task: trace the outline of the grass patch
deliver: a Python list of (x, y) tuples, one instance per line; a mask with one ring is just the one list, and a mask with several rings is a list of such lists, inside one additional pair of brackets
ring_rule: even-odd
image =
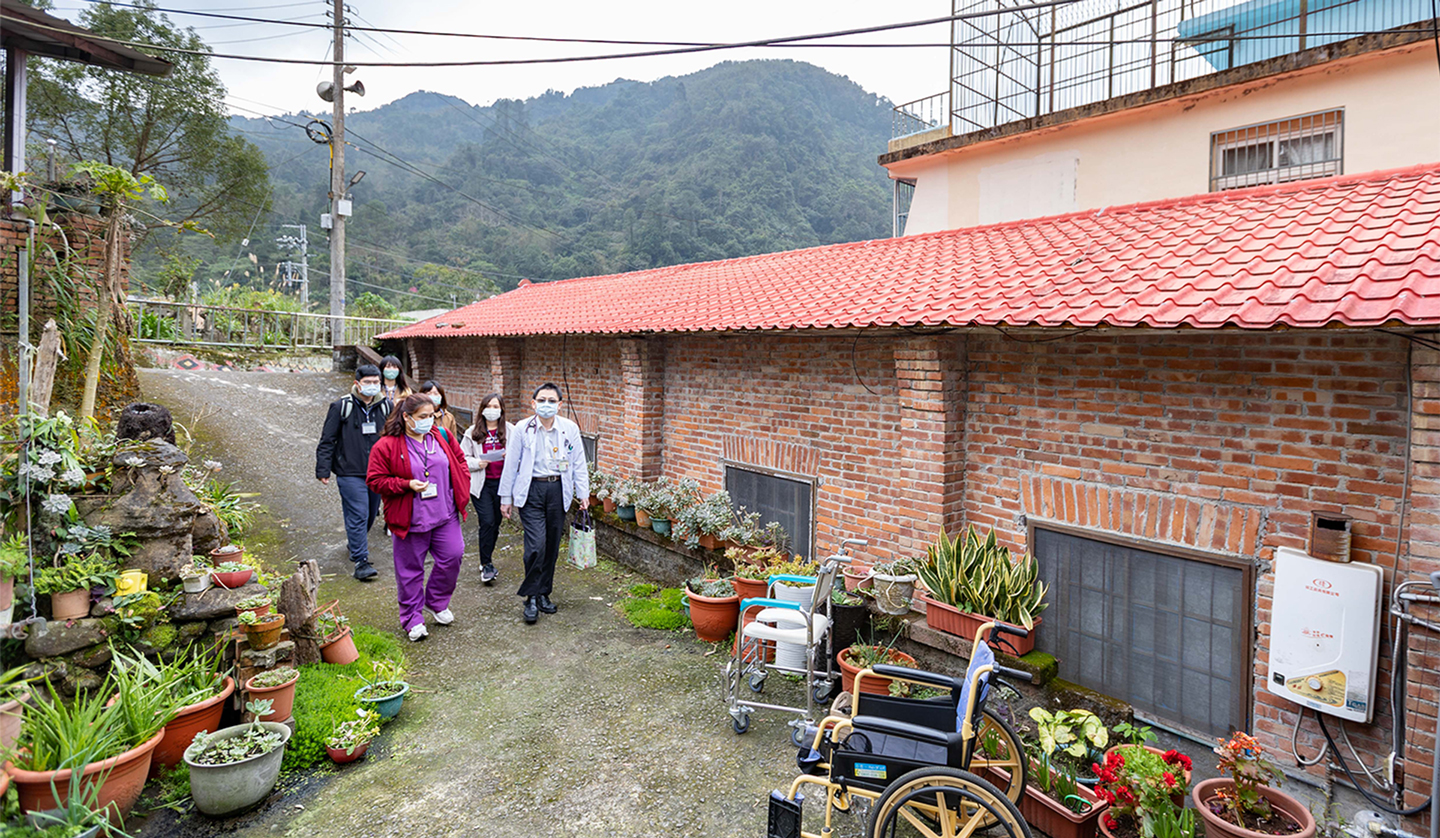
[(689, 625), (689, 620), (684, 612), (683, 593), (679, 588), (660, 588), (653, 584), (643, 583), (629, 587), (628, 596), (620, 601), (619, 608), (626, 618), (637, 627), (669, 631), (683, 629)]
[(307, 768), (326, 758), (325, 744), (336, 724), (354, 717), (358, 704), (353, 694), (365, 684), (360, 675), (371, 676), (371, 661), (387, 659), (400, 660), (404, 658), (399, 642), (393, 635), (352, 623), (353, 637), (360, 658), (355, 663), (341, 666), (322, 662), (301, 667), (301, 675), (297, 684), (294, 707), (295, 731), (287, 746), (282, 768), (287, 769)]

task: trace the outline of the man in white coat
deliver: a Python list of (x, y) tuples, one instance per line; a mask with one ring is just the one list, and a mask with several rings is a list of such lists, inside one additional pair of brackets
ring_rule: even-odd
[(522, 615), (526, 623), (535, 624), (539, 613), (554, 614), (558, 609), (550, 598), (560, 543), (565, 533), (566, 513), (573, 501), (579, 498), (582, 508), (589, 505), (589, 477), (579, 425), (558, 415), (563, 399), (559, 386), (546, 382), (533, 393), (534, 415), (515, 424), (513, 440), (508, 444), (499, 490), (502, 515), (509, 520), (517, 508), (524, 533), (524, 578), (517, 594), (524, 598)]

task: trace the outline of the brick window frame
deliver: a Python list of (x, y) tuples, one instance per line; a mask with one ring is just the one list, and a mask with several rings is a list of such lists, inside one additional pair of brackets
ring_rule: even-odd
[[(764, 523), (793, 515), (800, 532), (790, 531), (792, 542), (790, 546), (791, 551), (809, 557), (814, 553), (818, 482), (814, 477), (722, 458), (721, 463), (725, 490), (730, 493), (733, 505), (737, 508), (744, 506), (748, 511), (759, 512)], [(743, 487), (738, 481), (751, 479), (740, 474), (753, 476), (758, 487), (762, 490), (768, 484), (772, 489), (793, 491), (797, 502), (794, 507), (778, 516), (754, 503), (744, 503)]]
[[(1253, 675), (1256, 647), (1256, 563), (1243, 557), (1227, 556), (1044, 519), (1026, 518), (1027, 545), (1041, 560), (1041, 579), (1053, 576), (1037, 548), (1041, 531), (1155, 555), (1166, 561), (1177, 561), (1237, 572), (1239, 580), (1236, 590), (1239, 601), (1236, 607), (1231, 652), (1236, 656), (1231, 668), (1234, 675), (1230, 725), (1237, 729), (1250, 729), (1254, 704)], [(1170, 715), (1133, 694), (1117, 695), (1100, 684), (1101, 678), (1089, 677), (1094, 661), (1071, 661), (1068, 667), (1062, 658), (1060, 676), (1133, 704), (1137, 717), (1202, 742), (1211, 742), (1222, 725), (1202, 726)], [(1053, 607), (1042, 612), (1041, 619), (1050, 618), (1040, 629), (1039, 648), (1050, 653), (1062, 652), (1059, 635), (1070, 627), (1061, 625)], [(1182, 675), (1190, 667), (1178, 660), (1172, 663)], [(1122, 616), (1125, 629), (1131, 625), (1131, 613)], [(1059, 592), (1052, 590), (1047, 598), (1054, 604)], [(1183, 622), (1189, 615), (1182, 609), (1176, 617)], [(1123, 645), (1123, 638), (1114, 637), (1110, 645)]]

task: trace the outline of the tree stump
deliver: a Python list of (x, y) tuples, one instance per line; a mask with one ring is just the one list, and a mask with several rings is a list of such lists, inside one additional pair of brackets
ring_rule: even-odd
[(60, 349), (60, 341), (55, 320), (50, 318), (45, 324), (39, 346), (29, 397), (32, 404), (41, 415), (48, 415)]
[(316, 617), (318, 588), (321, 578), (317, 562), (313, 559), (300, 562), (296, 571), (282, 583), (278, 606), (279, 610), (285, 617), (285, 623), (295, 644), (292, 665), (299, 666), (321, 661), (320, 640)]

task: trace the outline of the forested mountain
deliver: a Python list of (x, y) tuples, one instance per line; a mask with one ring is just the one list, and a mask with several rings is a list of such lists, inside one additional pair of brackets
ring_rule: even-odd
[[(513, 287), (521, 277), (539, 280), (622, 271), (886, 236), (890, 231), (890, 191), (885, 173), (875, 162), (888, 137), (890, 104), (846, 79), (809, 64), (784, 59), (723, 63), (693, 74), (645, 83), (620, 80), (604, 86), (475, 108), (453, 97), (423, 91), (348, 118), (347, 174), (364, 169), (367, 177), (352, 189), (356, 212), (348, 225), (348, 276), (358, 282), (349, 295), (376, 290), (402, 308), (434, 307), (455, 296), (464, 303), (476, 289)], [(254, 270), (283, 257), (271, 241), (282, 223), (308, 222), (311, 234), (312, 302), (325, 297), (326, 244), (318, 224), (328, 184), (326, 147), (312, 143), (300, 126), (321, 113), (232, 119), (230, 124), (266, 153), (275, 190), (274, 215), (267, 220), (257, 209)], [(228, 263), (205, 272), (213, 279)]]

